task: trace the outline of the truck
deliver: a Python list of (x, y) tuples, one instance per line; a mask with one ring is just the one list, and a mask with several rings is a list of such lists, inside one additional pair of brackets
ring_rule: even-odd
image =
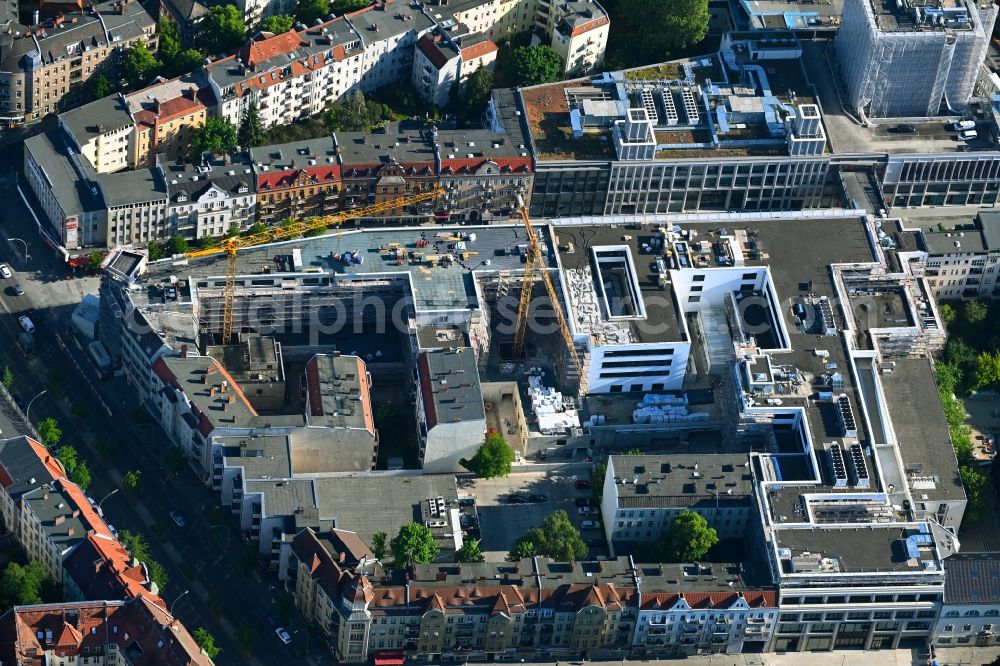
[(87, 345), (88, 352), (102, 380), (110, 378), (112, 374), (112, 369), (110, 356), (103, 344), (99, 341), (93, 341)]
[(955, 131), (971, 130), (976, 128), (976, 122), (969, 120), (961, 120), (955, 122), (951, 124), (951, 129)]

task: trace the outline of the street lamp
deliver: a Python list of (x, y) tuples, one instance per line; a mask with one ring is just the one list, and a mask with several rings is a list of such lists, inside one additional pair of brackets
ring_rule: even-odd
[(172, 610), (178, 601), (190, 592), (190, 588), (182, 593), (171, 603), (168, 613), (173, 616)]
[(30, 422), (30, 409), (34, 401), (43, 395), (47, 393), (47, 389), (43, 389), (42, 391), (30, 400), (27, 407), (25, 411), (25, 418)]
[(30, 256), (27, 245), (25, 241), (19, 238), (7, 238), (8, 242), (16, 241), (21, 242), (24, 248), (25, 261), (30, 261)]
[(101, 508), (104, 501), (105, 501), (113, 495), (119, 492), (120, 488), (116, 488), (110, 492), (102, 499), (98, 503), (96, 507), (97, 512), (99, 516), (103, 518), (103, 512)]

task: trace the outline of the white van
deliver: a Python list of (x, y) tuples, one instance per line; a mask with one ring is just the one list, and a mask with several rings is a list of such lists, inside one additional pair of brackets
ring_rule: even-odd
[(975, 121), (967, 120), (963, 120), (952, 123), (951, 128), (953, 130), (958, 131), (975, 129), (976, 125)]
[(967, 130), (963, 130), (957, 135), (959, 140), (968, 141), (977, 138), (978, 134), (976, 130), (972, 129)]

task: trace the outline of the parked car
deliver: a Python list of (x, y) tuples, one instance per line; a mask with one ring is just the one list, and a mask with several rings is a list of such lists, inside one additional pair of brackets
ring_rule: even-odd
[(16, 296), (23, 296), (25, 292), (24, 291), (24, 290), (20, 284), (15, 284), (13, 288)]
[(600, 546), (604, 545), (604, 539), (599, 537), (590, 537), (584, 539), (585, 544), (589, 546)]
[(968, 130), (964, 130), (959, 133), (956, 138), (957, 140), (966, 141), (972, 140), (977, 138), (979, 133), (974, 129), (970, 129)]
[(285, 645), (289, 645), (292, 641), (291, 635), (289, 633), (285, 628), (279, 626), (275, 629), (275, 633), (279, 638)]
[(956, 131), (975, 129), (976, 125), (975, 121), (969, 120), (963, 120), (952, 123), (949, 128)]
[(7, 264), (0, 264), (0, 275), (5, 279), (11, 278), (13, 274), (10, 268)]
[(29, 317), (25, 315), (23, 315), (18, 318), (19, 323), (24, 331), (28, 333), (34, 333), (36, 329), (35, 330), (35, 326)]
[(119, 539), (119, 534), (115, 527), (111, 524), (107, 522), (107, 526), (109, 530), (115, 539)]
[(175, 511), (170, 511), (169, 515), (175, 524), (179, 527), (185, 527), (186, 523), (185, 519), (179, 512)]
[(910, 124), (900, 124), (887, 130), (892, 133), (907, 134), (912, 134), (917, 133), (917, 126)]
[(601, 525), (600, 521), (596, 520), (583, 520), (580, 524), (581, 528), (586, 529), (600, 529)]
[(527, 495), (519, 493), (514, 493), (509, 495), (508, 494), (507, 502), (511, 504), (525, 504), (530, 502), (530, 501)]
[(576, 507), (590, 507), (592, 503), (591, 498), (587, 497), (583, 497), (579, 498), (576, 498), (575, 503)]
[(589, 506), (582, 506), (578, 508), (578, 513), (581, 515), (588, 515), (594, 513), (594, 509)]
[(590, 488), (590, 481), (586, 479), (576, 479), (575, 484), (575, 489), (586, 489)]
[(548, 501), (548, 496), (543, 494), (532, 494), (528, 496), (528, 500), (533, 503), (542, 503)]

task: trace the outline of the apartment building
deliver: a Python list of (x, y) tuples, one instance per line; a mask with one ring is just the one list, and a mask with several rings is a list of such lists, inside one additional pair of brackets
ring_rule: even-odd
[(40, 562), (55, 581), (61, 583), (64, 579), (64, 559), (92, 533), (111, 538), (111, 532), (77, 485), (66, 479), (62, 466), (41, 444), (25, 436), (0, 441), (0, 468), (3, 472), (2, 517), (5, 525), (25, 550), (29, 558)]
[(135, 163), (130, 158), (130, 145), (134, 140), (134, 120), (124, 96), (119, 94), (110, 96), (60, 114), (59, 123), (65, 132), (65, 136), (73, 143), (76, 149), (90, 164), (98, 174), (105, 174), (135, 167)]
[(931, 642), (938, 648), (969, 646), (983, 647), (997, 645), (1000, 641), (1000, 596), (995, 582), (1000, 575), (1000, 559), (997, 552), (973, 552), (954, 555), (944, 561), (945, 579), (943, 599)]
[(3, 662), (25, 666), (44, 666), (75, 663), (111, 666), (120, 664), (169, 663), (212, 666), (212, 660), (203, 653), (197, 643), (181, 622), (167, 612), (162, 601), (154, 601), (143, 595), (131, 599), (57, 603), (13, 607), (0, 616), (0, 658)]
[(131, 599), (145, 595), (155, 598), (159, 591), (155, 584), (151, 581), (145, 564), (133, 559), (128, 552), (117, 539), (91, 532), (65, 559), (63, 566), (64, 570), (63, 588), (65, 599), (75, 601), (110, 599)]
[(134, 121), (134, 129), (129, 150), (130, 168), (153, 167), (160, 154), (170, 161), (188, 156), (192, 131), (204, 124), (215, 102), (201, 72), (195, 72), (175, 79), (159, 82), (124, 97)]
[(419, 354), (414, 372), (416, 387), (416, 411), (421, 463), (426, 472), (440, 473), (461, 471), (460, 459), (471, 459), (484, 441), (486, 430), (486, 419), (475, 352), (466, 346), (450, 349), (444, 348), (424, 351)]
[(601, 504), (601, 514), (606, 524), (604, 530), (613, 549), (657, 540), (669, 529), (672, 518), (682, 511), (689, 510), (702, 516), (710, 527), (716, 530), (720, 539), (738, 539), (745, 536), (752, 511), (752, 483), (747, 456), (720, 454), (690, 455), (677, 454), (656, 456), (611, 456), (608, 461)]
[(133, 0), (114, 0), (97, 4), (84, 10), (57, 16), (35, 26), (8, 25), (0, 39), (0, 117), (13, 124), (35, 120), (49, 113), (58, 112), (80, 103), (84, 98), (85, 85), (96, 73), (104, 73), (113, 81), (121, 53), (134, 43), (145, 43), (152, 52), (156, 50), (155, 20), (140, 3)]
[(287, 219), (300, 219), (334, 213), (340, 209), (342, 174), (336, 139), (331, 136), (286, 144), (253, 148), (249, 151), (249, 159), (252, 163), (256, 180), (257, 205), (257, 219), (264, 224), (275, 224)]
[(241, 155), (217, 159), (206, 156), (198, 165), (170, 161), (163, 155), (158, 155), (156, 169), (165, 181), (167, 199), (165, 224), (169, 230), (169, 235), (195, 239), (220, 236), (247, 230), (256, 220), (256, 178), (250, 161)]
[(210, 345), (205, 348), (205, 355), (218, 359), (242, 389), (255, 410), (279, 410), (285, 405), (287, 384), (281, 343), (271, 337), (256, 335), (247, 335), (237, 342), (226, 345)]
[(921, 244), (919, 258), (925, 265), (924, 273), (936, 299), (943, 300), (960, 299), (964, 300), (987, 299), (1000, 297), (1000, 284), (997, 280), (997, 273), (1000, 268), (1000, 214), (985, 211), (979, 213), (971, 224), (959, 225), (950, 228), (924, 227), (918, 231)]
[(460, 90), (471, 75), (481, 67), (492, 67), (497, 57), (497, 46), (481, 33), (470, 33), (462, 23), (446, 29), (438, 29), (433, 33), (425, 35), (418, 40), (412, 72), (411, 83), (426, 100), (439, 107), (444, 107), (449, 103), (453, 90)]
[(172, 235), (168, 215), (168, 188), (162, 172), (156, 168), (147, 168), (113, 174), (101, 174), (97, 176), (97, 183), (106, 211), (107, 236), (104, 245), (109, 247), (117, 244), (132, 243), (146, 244), (165, 240)]
[(603, 63), (610, 25), (608, 15), (596, 0), (556, 0), (552, 2), (539, 2), (536, 17), (535, 26), (542, 29), (551, 38), (550, 45), (559, 55), (563, 63), (563, 75), (567, 78), (584, 75), (599, 69)]

